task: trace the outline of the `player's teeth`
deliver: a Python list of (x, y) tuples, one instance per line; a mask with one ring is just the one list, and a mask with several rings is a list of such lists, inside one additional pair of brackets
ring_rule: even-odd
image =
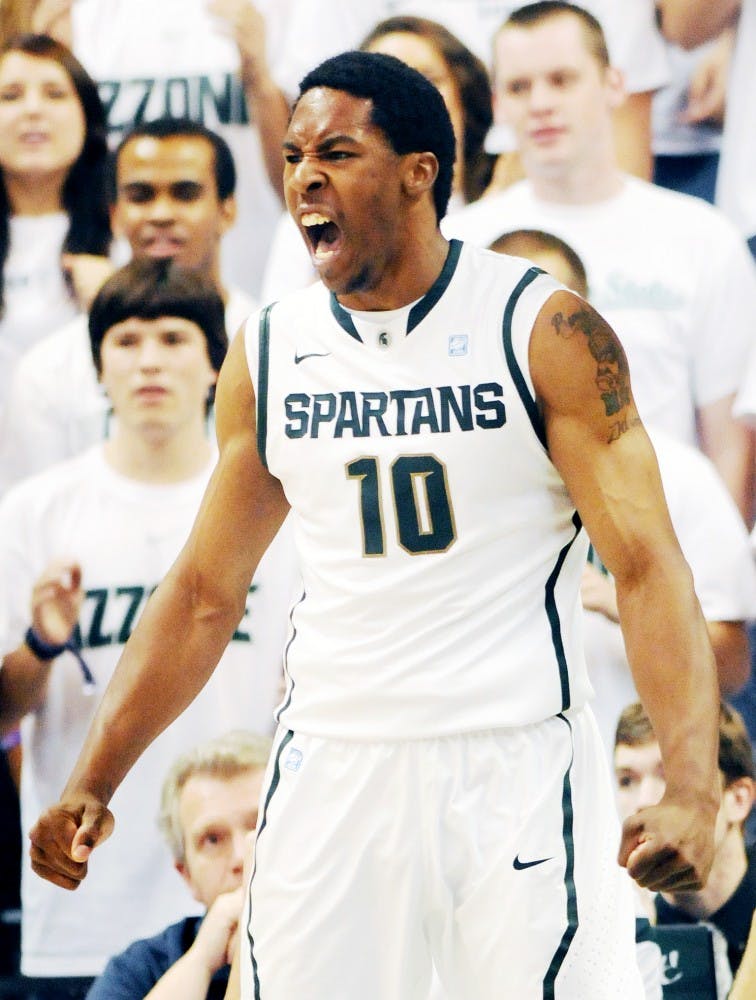
[(322, 247), (318, 247), (315, 251), (315, 256), (317, 259), (324, 260), (328, 258), (333, 255), (335, 251), (327, 249)]
[(302, 216), (301, 219), (302, 224), (306, 227), (326, 224), (332, 220), (318, 213), (308, 213)]

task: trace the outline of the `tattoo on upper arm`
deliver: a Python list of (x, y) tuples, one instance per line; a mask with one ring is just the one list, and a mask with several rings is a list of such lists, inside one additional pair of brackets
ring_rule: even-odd
[[(595, 383), (604, 404), (605, 412), (608, 417), (618, 415), (631, 401), (629, 370), (625, 354), (614, 332), (597, 312), (583, 308), (566, 317), (559, 311), (552, 318), (551, 322), (558, 336), (569, 338), (580, 332), (586, 337), (589, 350), (597, 364)], [(628, 421), (626, 417), (621, 417), (611, 426), (609, 442), (616, 440), (632, 426), (640, 421), (636, 418)]]

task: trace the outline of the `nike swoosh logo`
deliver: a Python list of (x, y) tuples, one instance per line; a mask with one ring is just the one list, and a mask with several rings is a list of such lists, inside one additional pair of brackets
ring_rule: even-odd
[(527, 869), (544, 863), (548, 861), (552, 858), (545, 858), (528, 861), (521, 861), (518, 854), (513, 861), (513, 868), (518, 871)]
[(330, 352), (322, 353), (311, 352), (300, 355), (295, 353), (294, 359), (294, 363), (297, 364), (301, 363), (305, 359), (313, 357), (325, 357), (330, 356)]

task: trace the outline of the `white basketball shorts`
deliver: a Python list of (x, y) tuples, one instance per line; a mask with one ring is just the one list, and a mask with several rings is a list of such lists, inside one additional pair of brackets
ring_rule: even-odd
[(605, 757), (590, 709), (524, 727), (415, 741), (370, 743), (344, 742), (278, 731), (262, 797), (253, 869), (242, 927), (241, 978), (243, 1000), (428, 1000), (433, 964), (449, 1000), (640, 1000), (644, 995), (635, 955), (633, 898), (629, 876), (617, 863), (619, 828)]

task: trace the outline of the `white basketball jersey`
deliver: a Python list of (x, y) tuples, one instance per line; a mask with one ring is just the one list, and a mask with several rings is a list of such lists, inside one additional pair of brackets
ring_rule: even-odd
[(398, 313), (350, 315), (320, 283), (281, 300), (247, 322), (246, 350), (257, 398), (259, 450), (270, 472), (280, 479), (293, 511), (305, 591), (292, 616), (293, 632), (286, 658), (288, 690), (278, 716), (289, 729), (343, 739), (405, 739), (530, 723), (582, 704), (589, 693), (580, 633), (579, 581), (588, 548), (584, 530), (560, 477), (550, 460), (527, 363), (529, 338), (538, 310), (559, 285), (527, 263), (453, 241), (441, 276), (422, 299)]

